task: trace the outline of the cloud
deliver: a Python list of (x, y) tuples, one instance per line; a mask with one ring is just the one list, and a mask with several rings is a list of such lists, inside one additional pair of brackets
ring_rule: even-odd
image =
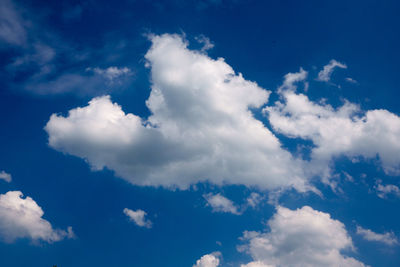
[(390, 184), (384, 185), (382, 185), (382, 181), (381, 180), (377, 180), (377, 184), (374, 187), (377, 193), (378, 197), (383, 198), (383, 199), (388, 197), (388, 195), (393, 195), (397, 197), (400, 197), (400, 189), (398, 186)]
[(94, 73), (99, 75), (102, 76), (107, 79), (112, 83), (112, 82), (116, 82), (117, 79), (120, 79), (125, 76), (130, 76), (132, 75), (132, 71), (128, 68), (127, 67), (123, 67), (119, 68), (114, 66), (112, 66), (105, 69), (97, 68), (99, 67), (93, 68), (87, 68), (86, 71), (93, 71)]
[(197, 41), (201, 44), (203, 44), (203, 47), (201, 49), (202, 52), (204, 52), (213, 48), (214, 46), (214, 45), (210, 40), (209, 38), (203, 35), (198, 35), (200, 36), (195, 37), (196, 41)]
[(0, 172), (0, 180), (3, 180), (9, 183), (10, 182), (12, 181), (12, 177), (11, 174), (7, 173), (3, 170), (3, 171)]
[(151, 228), (152, 226), (152, 222), (149, 220), (145, 218), (147, 214), (145, 211), (139, 209), (135, 211), (131, 210), (132, 209), (125, 208), (123, 211), (129, 218), (131, 221), (135, 222), (135, 224), (141, 227)]
[(200, 259), (195, 262), (197, 263), (192, 266), (194, 267), (216, 267), (220, 265), (220, 261), (221, 253), (219, 252), (212, 252), (214, 253), (203, 255)]
[(152, 115), (146, 119), (132, 114), (126, 114), (118, 104), (112, 102), (108, 96), (91, 99), (88, 106), (72, 109), (66, 117), (54, 113), (45, 127), (49, 137), (49, 145), (56, 150), (83, 158), (89, 163), (93, 170), (100, 170), (106, 167), (115, 171), (116, 175), (125, 179), (134, 184), (171, 187), (186, 189), (189, 185), (204, 181), (209, 181), (215, 184), (240, 184), (267, 189), (293, 187), (300, 191), (311, 190), (303, 171), (303, 161), (292, 157), (290, 153), (282, 148), (280, 142), (260, 121), (255, 118), (250, 110), (260, 108), (267, 102), (270, 92), (243, 78), (242, 74), (238, 74), (221, 58), (215, 60), (198, 51), (189, 50), (186, 42), (178, 35), (151, 36), (152, 45), (146, 55), (147, 66), (151, 68), (151, 92), (146, 104)]
[(332, 219), (329, 214), (312, 209), (311, 207), (305, 206), (300, 209), (292, 210), (279, 206), (273, 217), (268, 221), (269, 231), (264, 233), (246, 231), (241, 239), (248, 243), (239, 247), (239, 250), (247, 252), (254, 260), (251, 264), (241, 265), (246, 267), (283, 266), (344, 266), (365, 266), (364, 264), (353, 258), (346, 256), (341, 253), (344, 250), (353, 250), (353, 245), (352, 240), (348, 234), (344, 226), (340, 221)]
[(376, 233), (372, 231), (369, 229), (365, 229), (360, 226), (357, 226), (357, 234), (362, 236), (365, 240), (372, 241), (380, 242), (390, 246), (399, 244), (397, 238), (393, 232), (388, 232), (381, 234)]
[(203, 195), (207, 202), (207, 205), (211, 206), (213, 212), (216, 212), (231, 213), (236, 215), (240, 215), (241, 213), (232, 201), (218, 193), (214, 195), (210, 193), (211, 194)]
[(350, 77), (346, 77), (345, 80), (350, 83), (357, 84), (358, 84), (358, 82), (352, 78)]
[[(291, 138), (300, 138), (313, 141), (314, 146), (311, 151), (311, 161), (309, 167), (304, 168), (310, 171), (310, 175), (320, 175), (327, 178), (332, 174), (329, 166), (330, 162), (334, 157), (344, 155), (352, 159), (364, 158), (373, 160), (378, 159), (386, 173), (396, 175), (400, 173), (400, 129), (400, 117), (386, 110), (382, 109), (363, 111), (356, 105), (347, 101), (341, 106), (336, 108), (322, 102), (313, 102), (306, 95), (295, 92), (297, 86), (286, 79), (283, 84), (290, 84), (279, 91), (282, 100), (263, 110), (267, 116), (274, 130)], [(305, 82), (305, 75), (301, 70), (303, 80), (299, 79), (295, 80)]]
[(346, 65), (337, 61), (333, 59), (328, 63), (330, 64), (325, 65), (322, 70), (318, 73), (318, 77), (317, 80), (327, 82), (329, 82), (331, 78), (331, 76), (335, 68), (339, 68), (346, 69), (347, 67)]
[(27, 35), (25, 27), (27, 23), (23, 20), (13, 3), (9, 0), (2, 0), (0, 3), (0, 41), (2, 40), (7, 43), (13, 45), (21, 46), (25, 44), (27, 37)]
[(264, 199), (264, 197), (257, 193), (253, 192), (252, 192), (248, 198), (246, 199), (247, 203), (248, 206), (254, 208), (258, 206), (260, 202)]
[(59, 241), (65, 238), (72, 238), (75, 236), (71, 227), (68, 227), (67, 231), (56, 229), (54, 229), (48, 221), (42, 218), (44, 212), (31, 197), (22, 198), (23, 194), (19, 191), (10, 191), (5, 194), (0, 194), (0, 236), (5, 242), (10, 243), (14, 242), (16, 239), (27, 238), (35, 242), (42, 241), (50, 243)]
[(258, 261), (254, 261), (246, 264), (239, 265), (242, 267), (274, 267), (273, 265), (269, 265), (262, 263), (264, 262)]

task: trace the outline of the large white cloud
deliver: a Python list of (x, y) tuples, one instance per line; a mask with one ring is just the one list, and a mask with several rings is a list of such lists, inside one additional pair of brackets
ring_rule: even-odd
[(270, 92), (259, 87), (256, 83), (245, 80), (241, 74), (235, 74), (234, 70), (221, 58), (213, 60), (202, 52), (189, 50), (181, 36), (165, 34), (151, 37), (152, 45), (145, 57), (151, 70), (152, 91), (146, 103), (152, 114), (147, 120), (132, 114), (127, 114), (107, 96), (92, 99), (87, 106), (70, 110), (67, 117), (53, 114), (45, 128), (49, 136), (49, 145), (57, 150), (83, 158), (96, 170), (106, 167), (115, 171), (117, 175), (137, 185), (151, 185), (174, 186), (186, 188), (191, 184), (207, 180), (217, 184), (243, 184), (249, 186), (257, 186), (264, 189), (293, 186), (300, 191), (308, 190), (303, 168), (303, 161), (293, 158), (290, 153), (282, 149), (279, 140), (258, 120), (254, 118), (250, 108), (260, 108), (266, 103)]
[[(283, 85), (279, 90), (282, 100), (273, 106), (264, 109), (274, 130), (290, 137), (298, 137), (312, 141), (315, 146), (312, 150), (311, 157), (311, 166), (307, 169), (326, 177), (330, 175), (329, 163), (333, 157), (343, 155), (353, 158), (362, 157), (369, 159), (379, 159), (385, 172), (389, 174), (400, 174), (400, 117), (384, 109), (362, 111), (358, 106), (347, 101), (341, 106), (336, 108), (322, 102), (313, 102), (306, 95), (296, 92), (296, 86), (293, 82), (306, 81), (306, 71), (302, 70), (298, 73), (292, 73), (287, 75)], [(298, 79), (288, 82), (288, 77), (297, 76)]]
[(55, 230), (48, 221), (42, 218), (44, 213), (41, 207), (30, 197), (22, 198), (23, 194), (19, 191), (10, 191), (5, 194), (0, 194), (0, 238), (6, 242), (13, 242), (17, 239), (22, 238), (27, 238), (33, 241), (33, 242), (42, 241), (50, 243), (62, 240), (66, 237), (75, 237), (71, 227), (68, 227), (67, 231), (56, 229)]
[(245, 232), (242, 238), (247, 244), (239, 247), (239, 250), (244, 251), (250, 254), (254, 261), (244, 266), (258, 266), (262, 267), (267, 266), (297, 266), (301, 267), (322, 266), (330, 266), (334, 267), (339, 266), (365, 266), (364, 264), (353, 258), (343, 255), (343, 250), (353, 250), (353, 243), (344, 226), (340, 221), (332, 219), (329, 214), (317, 211), (306, 205), (300, 209), (292, 210), (282, 207), (277, 207), (277, 213), (268, 221), (269, 231), (264, 233), (256, 232)]

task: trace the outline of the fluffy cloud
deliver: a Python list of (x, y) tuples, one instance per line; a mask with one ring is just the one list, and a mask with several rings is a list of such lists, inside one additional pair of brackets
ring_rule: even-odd
[(131, 210), (132, 209), (125, 208), (123, 211), (129, 218), (131, 221), (135, 222), (135, 224), (141, 227), (151, 228), (152, 226), (152, 222), (149, 220), (145, 218), (147, 214), (145, 211), (139, 209), (135, 211)]
[(346, 249), (349, 250), (353, 249), (353, 243), (344, 226), (341, 222), (331, 218), (329, 214), (317, 211), (305, 205), (302, 209), (292, 210), (282, 207), (277, 207), (277, 213), (268, 221), (269, 231), (265, 233), (255, 232), (245, 232), (241, 239), (249, 243), (239, 247), (239, 251), (244, 251), (250, 254), (254, 261), (246, 265), (241, 265), (247, 267), (284, 266), (356, 266), (364, 266), (364, 264), (353, 258), (345, 256), (341, 252)]
[(6, 171), (1, 171), (0, 174), (0, 179), (1, 179), (7, 182), (11, 182), (12, 178), (11, 174), (4, 172)]
[(55, 149), (85, 159), (91, 166), (93, 170), (100, 170), (105, 167), (115, 171), (116, 175), (138, 185), (150, 185), (175, 186), (183, 189), (194, 183), (207, 180), (216, 184), (241, 184), (268, 189), (292, 186), (301, 192), (310, 189), (303, 171), (303, 161), (292, 157), (290, 153), (282, 149), (279, 140), (258, 120), (254, 118), (250, 108), (260, 108), (267, 102), (270, 92), (259, 87), (256, 83), (245, 80), (241, 74), (237, 74), (222, 58), (215, 60), (200, 52), (189, 50), (181, 36), (165, 34), (160, 36), (151, 36), (152, 45), (145, 57), (151, 70), (152, 87), (150, 96), (146, 103), (152, 115), (145, 120), (133, 114), (127, 114), (107, 96), (92, 99), (86, 107), (71, 109), (67, 117), (53, 114), (45, 128), (49, 136), (49, 145)]
[[(306, 95), (296, 92), (296, 86), (293, 82), (305, 81), (306, 77), (303, 69), (298, 73), (288, 74), (282, 86), (279, 91), (283, 101), (277, 103), (273, 106), (264, 109), (274, 130), (290, 137), (311, 140), (315, 146), (312, 150), (310, 168), (305, 168), (325, 177), (330, 176), (329, 164), (331, 159), (336, 156), (345, 155), (351, 158), (362, 157), (372, 159), (378, 158), (385, 172), (389, 174), (399, 174), (400, 168), (400, 126), (400, 117), (383, 109), (376, 110), (362, 111), (358, 106), (347, 101), (340, 107), (336, 108), (322, 102), (318, 103), (310, 100)], [(294, 80), (288, 80), (292, 77), (299, 77)]]
[(68, 227), (67, 231), (56, 229), (54, 229), (48, 221), (42, 218), (44, 212), (31, 197), (22, 198), (23, 194), (19, 191), (10, 191), (5, 194), (0, 194), (0, 237), (6, 242), (10, 243), (20, 238), (28, 238), (35, 242), (42, 241), (50, 243), (62, 240), (66, 237), (70, 238), (75, 237), (71, 227)]
[(357, 231), (356, 233), (360, 235), (365, 239), (369, 241), (374, 241), (383, 243), (387, 245), (397, 245), (398, 243), (398, 241), (394, 233), (392, 232), (387, 232), (382, 234), (376, 233), (372, 231), (369, 229), (365, 229), (360, 226), (357, 226)]
[(325, 65), (322, 70), (318, 73), (318, 77), (317, 80), (327, 82), (329, 82), (331, 78), (331, 76), (335, 68), (341, 68), (346, 69), (347, 67), (346, 65), (337, 61), (333, 59), (328, 63), (330, 64)]
[(219, 212), (230, 213), (238, 215), (242, 214), (241, 213), (232, 201), (218, 193), (214, 195), (212, 194), (203, 195), (207, 202), (207, 205), (211, 206), (213, 212)]
[(221, 253), (219, 252), (212, 252), (214, 253), (203, 255), (200, 259), (195, 262), (197, 263), (192, 266), (194, 267), (215, 267), (219, 266), (220, 262)]

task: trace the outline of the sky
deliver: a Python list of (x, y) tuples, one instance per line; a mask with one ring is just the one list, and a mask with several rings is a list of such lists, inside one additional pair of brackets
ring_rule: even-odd
[(398, 79), (400, 55), (398, 1), (296, 1), (216, 0), (34, 1), (0, 0), (0, 266), (99, 267), (122, 266), (220, 267), (341, 266), (400, 266), (400, 260), (400, 118)]

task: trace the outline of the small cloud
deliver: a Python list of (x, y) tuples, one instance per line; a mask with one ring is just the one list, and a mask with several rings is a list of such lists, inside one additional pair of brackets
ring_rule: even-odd
[(197, 263), (192, 266), (194, 267), (216, 267), (220, 265), (220, 261), (221, 253), (219, 252), (212, 252), (214, 253), (204, 255), (199, 259), (195, 262)]
[(0, 174), (0, 179), (5, 181), (8, 182), (8, 183), (12, 181), (12, 177), (11, 174), (4, 172), (6, 171), (1, 171)]
[(130, 76), (133, 74), (131, 70), (132, 69), (130, 69), (126, 67), (119, 68), (114, 66), (112, 66), (105, 69), (97, 68), (99, 67), (91, 68), (87, 68), (86, 71), (92, 71), (92, 72), (105, 78), (108, 79), (109, 82), (114, 82), (118, 79), (122, 77)]
[(126, 207), (123, 211), (129, 218), (131, 221), (135, 222), (135, 224), (141, 227), (151, 228), (152, 226), (152, 222), (149, 220), (145, 218), (147, 214), (145, 211), (139, 209), (135, 211), (127, 208)]
[(264, 197), (257, 193), (254, 192), (253, 191), (247, 199), (247, 205), (253, 208), (255, 208), (264, 198)]
[(318, 73), (318, 77), (317, 80), (320, 81), (329, 82), (331, 78), (331, 76), (335, 68), (338, 67), (344, 69), (348, 68), (347, 67), (344, 63), (341, 63), (333, 59), (328, 63), (330, 64), (325, 65), (322, 70)]
[(372, 241), (380, 242), (390, 246), (399, 244), (397, 238), (393, 232), (386, 232), (382, 234), (376, 233), (372, 231), (369, 229), (365, 229), (360, 226), (357, 226), (357, 231), (356, 233), (364, 238), (365, 240)]
[(201, 49), (202, 52), (204, 52), (213, 48), (214, 46), (214, 45), (210, 40), (209, 38), (203, 35), (200, 35), (196, 37), (195, 36), (195, 40), (199, 43), (204, 45), (203, 46)]
[(218, 193), (214, 195), (210, 193), (203, 196), (206, 200), (208, 206), (211, 206), (213, 212), (231, 213), (236, 215), (240, 215), (241, 213), (232, 201)]
[(350, 83), (357, 84), (358, 84), (358, 82), (352, 78), (350, 77), (346, 77), (345, 80)]
[(400, 197), (400, 189), (398, 186), (391, 184), (382, 185), (382, 180), (379, 179), (374, 187), (377, 193), (378, 197), (384, 199), (388, 197), (388, 195), (393, 195), (397, 197)]

